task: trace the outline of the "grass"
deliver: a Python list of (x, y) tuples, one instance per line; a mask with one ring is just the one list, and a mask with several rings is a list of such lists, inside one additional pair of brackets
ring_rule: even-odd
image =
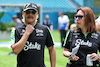
[(1, 49), (0, 47), (0, 67), (16, 67), (16, 55), (14, 56), (8, 56), (8, 55), (11, 50), (12, 49), (2, 47)]
[(52, 35), (55, 43), (56, 42), (60, 42), (60, 34), (58, 30), (54, 30), (52, 33)]
[(9, 42), (11, 40), (0, 40), (0, 42)]
[[(54, 48), (56, 49), (56, 67), (65, 67), (67, 62), (69, 62), (68, 58), (64, 57), (63, 54), (63, 49), (59, 47)], [(46, 47), (45, 52), (45, 63), (47, 67), (50, 67), (50, 60), (47, 58), (49, 58), (48, 49)]]
[[(8, 55), (11, 50), (11, 49), (5, 47), (1, 47), (3, 48), (0, 48), (0, 67), (16, 67), (16, 66), (17, 61), (16, 63), (17, 59), (16, 61), (17, 56), (16, 55), (12, 56), (10, 56)], [(62, 53), (63, 51), (63, 49), (59, 47), (55, 47), (56, 51), (56, 67), (65, 67), (67, 62), (69, 62), (68, 58), (64, 57)], [(49, 49), (45, 48), (45, 55), (44, 53), (45, 58), (43, 59), (45, 59), (45, 63), (47, 67), (50, 67), (50, 63), (48, 50)]]

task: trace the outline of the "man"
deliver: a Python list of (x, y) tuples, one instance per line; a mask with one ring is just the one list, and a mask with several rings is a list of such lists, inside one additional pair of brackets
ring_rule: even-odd
[(51, 64), (51, 67), (55, 67), (56, 59), (56, 54), (55, 49), (53, 45), (54, 45), (54, 43), (52, 39), (52, 37), (47, 27), (38, 23), (37, 24), (38, 12), (38, 8), (36, 4), (32, 3), (27, 3), (24, 7), (24, 8), (22, 12), (24, 20), (22, 21), (24, 21), (24, 25), (20, 26), (22, 27), (17, 27), (15, 30), (15, 44), (14, 44), (11, 46), (13, 50), (14, 53), (17, 54), (17, 67), (46, 67), (44, 63), (44, 51), (45, 45), (47, 46), (49, 51)]
[[(13, 21), (11, 22), (13, 22), (17, 25), (15, 27), (19, 27), (23, 24), (21, 20), (15, 15), (13, 15), (12, 19)], [(12, 30), (14, 27), (11, 27), (11, 31)]]
[(18, 16), (14, 15), (12, 18), (15, 23), (16, 21), (16, 27), (18, 27), (22, 25), (22, 23), (20, 19), (16, 17)]
[(45, 20), (43, 21), (43, 25), (45, 25), (49, 27), (51, 32), (53, 32), (53, 27), (52, 23), (49, 19), (49, 15), (47, 13), (45, 16)]
[(68, 29), (69, 25), (69, 19), (67, 15), (63, 15), (63, 13), (61, 12), (59, 12), (58, 23), (58, 30), (60, 31), (61, 37), (61, 47), (63, 47), (64, 40), (66, 36), (66, 33)]

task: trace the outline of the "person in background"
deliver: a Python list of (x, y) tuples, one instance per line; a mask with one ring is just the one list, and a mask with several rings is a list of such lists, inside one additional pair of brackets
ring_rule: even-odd
[(45, 16), (45, 20), (43, 21), (43, 25), (44, 25), (48, 26), (51, 32), (53, 32), (53, 26), (51, 20), (49, 20), (49, 15), (47, 13)]
[(95, 20), (96, 24), (96, 28), (100, 33), (100, 16)]
[[(14, 27), (18, 27), (22, 25), (23, 24), (21, 20), (15, 15), (13, 15), (12, 19), (13, 21), (12, 22), (16, 23), (16, 26)], [(14, 28), (13, 26), (11, 29)]]
[[(63, 54), (65, 57), (69, 57), (70, 61), (70, 64), (67, 64), (67, 67), (69, 66), (70, 67), (99, 67), (99, 62), (100, 58), (98, 54), (97, 53), (98, 49), (100, 52), (100, 31), (99, 33), (96, 29), (95, 20), (94, 13), (91, 8), (87, 7), (81, 7), (77, 9), (76, 17), (75, 15), (77, 21), (77, 25), (78, 29), (76, 30), (71, 31), (71, 29), (67, 34), (67, 35), (65, 39), (64, 45), (65, 45), (64, 47)], [(89, 63), (89, 60), (86, 59), (90, 59), (86, 57), (89, 55), (90, 55), (89, 57), (91, 58), (90, 62), (94, 62), (90, 64), (92, 65), (87, 64)]]
[[(15, 28), (16, 27), (19, 27), (23, 24), (19, 18), (15, 15), (13, 15), (12, 19), (15, 24), (16, 22), (16, 25), (15, 27), (13, 27), (10, 28), (12, 29), (10, 30), (15, 29)], [(15, 55), (13, 51), (11, 51), (8, 55), (13, 56), (11, 55)], [(13, 32), (11, 32), (11, 33), (12, 33)], [(11, 43), (12, 43), (12, 42), (11, 41)]]
[(18, 27), (22, 25), (22, 23), (20, 19), (19, 19), (15, 14), (12, 18), (15, 23), (16, 23), (16, 27)]
[(60, 33), (61, 39), (61, 47), (63, 47), (65, 36), (66, 38), (66, 33), (69, 27), (69, 19), (67, 15), (63, 15), (63, 13), (61, 12), (59, 12), (58, 23), (58, 29)]
[(23, 20), (24, 24), (20, 27), (16, 27), (14, 31), (13, 29), (14, 33), (15, 34), (11, 33), (13, 34), (12, 36), (16, 38), (14, 38), (15, 42), (14, 40), (15, 43), (11, 46), (13, 50), (14, 53), (17, 54), (17, 67), (46, 67), (44, 63), (44, 54), (45, 44), (47, 47), (49, 52), (50, 60), (51, 67), (55, 67), (56, 65), (56, 52), (54, 46), (54, 42), (49, 30), (48, 27), (37, 22), (38, 16), (38, 9), (37, 5), (31, 2), (29, 3), (27, 3), (24, 7), (22, 12)]

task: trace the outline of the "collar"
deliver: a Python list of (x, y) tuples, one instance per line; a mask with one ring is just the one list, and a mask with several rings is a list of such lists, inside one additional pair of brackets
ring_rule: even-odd
[[(84, 33), (85, 39), (89, 33), (90, 35), (90, 32), (86, 32), (85, 35)], [(81, 29), (79, 27), (78, 32), (82, 33)], [(91, 32), (94, 33), (96, 32)]]
[(89, 33), (87, 32), (84, 34), (85, 38), (86, 38)]
[[(84, 34), (85, 38), (86, 38), (89, 33), (87, 32)], [(83, 34), (80, 28), (79, 27), (78, 32), (79, 32)]]

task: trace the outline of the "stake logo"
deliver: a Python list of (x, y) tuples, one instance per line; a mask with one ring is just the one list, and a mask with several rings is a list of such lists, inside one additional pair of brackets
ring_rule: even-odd
[(32, 44), (32, 42), (27, 41), (25, 46), (24, 47), (24, 51), (26, 51), (30, 49), (34, 49), (41, 50), (41, 45), (39, 43), (35, 42), (35, 44)]
[(75, 45), (75, 46), (80, 45), (87, 45), (88, 47), (92, 47), (92, 43), (88, 41), (86, 43), (85, 41), (81, 39), (77, 39)]

